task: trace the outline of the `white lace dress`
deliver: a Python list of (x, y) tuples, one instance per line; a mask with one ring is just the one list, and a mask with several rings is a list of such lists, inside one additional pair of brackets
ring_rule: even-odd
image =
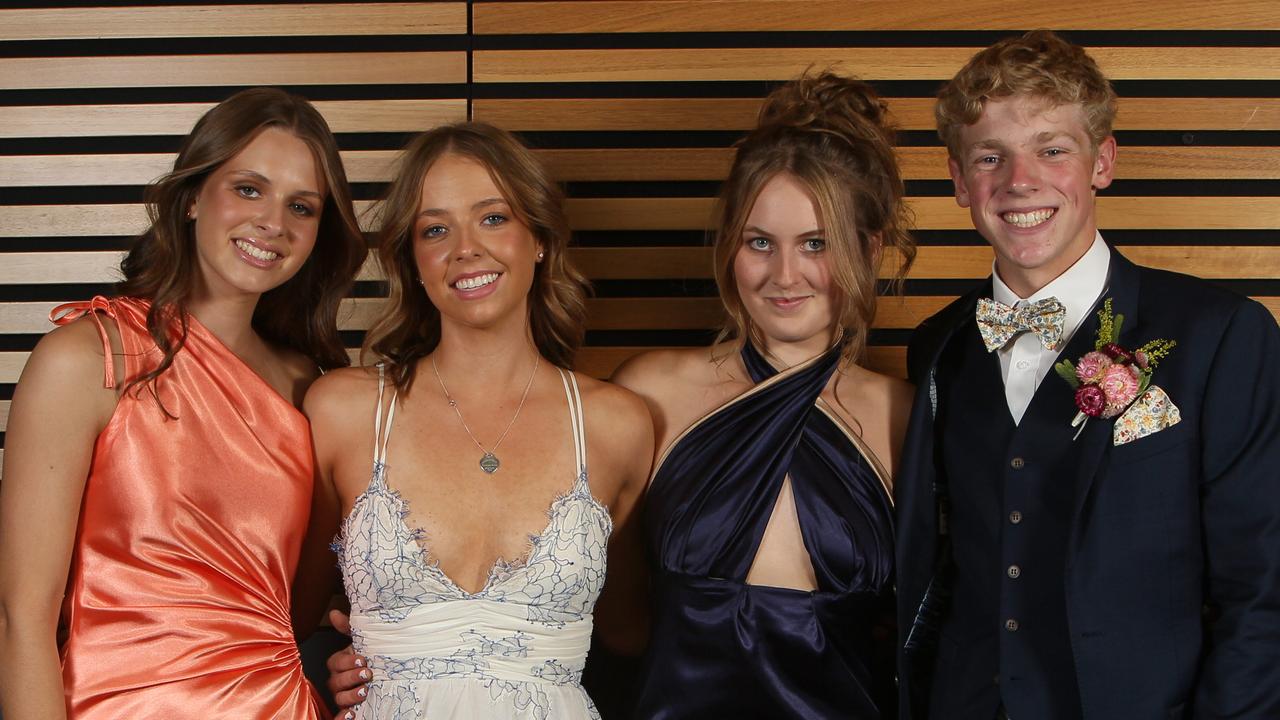
[(355, 502), (334, 543), (351, 607), (351, 620), (355, 650), (368, 657), (373, 674), (367, 699), (356, 709), (356, 717), (382, 720), (441, 719), (595, 719), (600, 715), (579, 683), (592, 632), (592, 610), (605, 579), (606, 545), (613, 525), (607, 510), (593, 498), (588, 485), (581, 400), (574, 376), (562, 370), (579, 473), (566, 493), (550, 504), (546, 529), (532, 538), (529, 556), (519, 563), (495, 563), (483, 588), (474, 594), (462, 590), (425, 554), (423, 533), (407, 527), (405, 501), (386, 485), (386, 442), (395, 413), (396, 397), (392, 396), (383, 432), (382, 411), (383, 382), (380, 369), (379, 398), (375, 415), (375, 453), (371, 483)]

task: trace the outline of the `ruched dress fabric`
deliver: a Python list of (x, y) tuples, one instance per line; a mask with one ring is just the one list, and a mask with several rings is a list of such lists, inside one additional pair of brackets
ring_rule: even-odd
[(515, 563), (496, 562), (483, 588), (474, 594), (462, 590), (428, 557), (426, 534), (406, 525), (407, 504), (387, 483), (386, 444), (394, 417), (397, 395), (392, 395), (384, 426), (382, 412), (383, 379), (380, 368), (378, 405), (374, 423), (375, 451), (371, 484), (355, 501), (334, 544), (351, 608), (354, 649), (368, 658), (373, 675), (366, 700), (354, 710), (357, 718), (383, 720), (498, 720), (595, 719), (600, 717), (580, 682), (590, 642), (594, 605), (605, 580), (607, 542), (612, 529), (611, 516), (589, 491), (581, 403), (574, 375), (561, 371), (569, 409), (578, 475), (566, 479), (567, 490), (549, 506), (547, 526), (533, 537), (527, 557)]
[[(779, 374), (749, 344), (741, 354), (756, 386), (693, 424), (672, 445), (658, 467), (647, 496), (646, 538), (654, 562), (652, 635), (644, 663), (636, 718), (880, 718), (872, 693), (871, 632), (879, 608), (888, 606), (894, 556), (891, 500), (877, 462), (819, 396), (838, 364), (840, 347)], [(746, 580), (784, 481), (789, 476), (802, 537), (816, 575), (817, 590), (807, 591), (748, 584)]]
[[(66, 638), (60, 650), (69, 717), (75, 720), (118, 720), (122, 718), (247, 718), (305, 720), (328, 716), (303, 673), (289, 618), (290, 588), (308, 519), (314, 479), (308, 424), (304, 416), (192, 317), (186, 342), (157, 383), (162, 410), (149, 390), (138, 385), (121, 395), (113, 415), (96, 442), (84, 494), (62, 614)], [(161, 356), (146, 328), (147, 301), (98, 297), (89, 302), (59, 306), (50, 317), (60, 325), (88, 313), (99, 326), (106, 355), (104, 383), (114, 387), (115, 361), (124, 360), (123, 377), (131, 379), (155, 367)], [(113, 357), (102, 325), (113, 318), (123, 344), (123, 356)]]

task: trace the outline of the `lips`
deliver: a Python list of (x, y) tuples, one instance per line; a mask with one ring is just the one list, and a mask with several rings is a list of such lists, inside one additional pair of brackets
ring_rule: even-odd
[(452, 286), (459, 290), (467, 291), (476, 290), (487, 286), (493, 283), (500, 277), (500, 273), (494, 272), (490, 272), (464, 276), (452, 282)]
[(1000, 214), (1000, 217), (1007, 223), (1023, 229), (1035, 227), (1049, 220), (1056, 212), (1056, 208), (1041, 208), (1036, 210), (1024, 211), (1009, 211)]
[(805, 302), (811, 296), (799, 296), (795, 297), (769, 297), (766, 299), (777, 308), (785, 310), (797, 307)]
[(248, 239), (238, 238), (233, 240), (235, 247), (249, 259), (258, 262), (255, 264), (270, 264), (281, 258), (281, 254), (277, 252), (261, 246)]

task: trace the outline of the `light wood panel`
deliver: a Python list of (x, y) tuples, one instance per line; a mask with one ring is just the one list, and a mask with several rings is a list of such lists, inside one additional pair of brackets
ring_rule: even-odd
[[(1200, 246), (1121, 246), (1120, 251), (1137, 263), (1214, 279), (1263, 279), (1280, 277), (1280, 246), (1212, 246), (1212, 236), (1206, 236), (1207, 245)], [(570, 256), (575, 265), (594, 280), (640, 279), (705, 279), (713, 277), (710, 247), (654, 247), (570, 248)], [(120, 251), (87, 251), (83, 252), (6, 253), (0, 268), (0, 284), (32, 283), (42, 284), (110, 283), (119, 280), (118, 265), (124, 254)], [(988, 245), (921, 247), (909, 275), (911, 279), (980, 279), (989, 275), (993, 256)], [(377, 280), (382, 276), (371, 254), (359, 274), (359, 280)], [(896, 265), (887, 261), (881, 276), (887, 279)]]
[[(107, 204), (73, 205), (59, 205), (0, 206), (0, 238), (15, 237), (135, 236), (147, 228), (145, 206), (141, 204)], [(355, 201), (354, 206), (365, 230), (373, 219), (367, 212), (373, 201)]]
[[(746, 130), (753, 127), (761, 101), (753, 98), (536, 98), (477, 98), (473, 104), (474, 117), (513, 130), (532, 131), (575, 130)], [(1122, 130), (1280, 130), (1280, 98), (1120, 98), (1115, 128)], [(906, 130), (934, 130), (933, 98), (887, 98), (886, 102), (900, 127)]]
[[(150, 183), (172, 169), (177, 153), (147, 153), (143, 154), (44, 155), (0, 156), (0, 187), (89, 186), (143, 185)], [(399, 151), (342, 151), (341, 155), (349, 182), (384, 182), (392, 179), (394, 162)]]
[[(766, 53), (757, 48), (633, 49), (481, 50), (474, 53), (473, 78), (478, 83), (618, 82), (637, 81), (656, 82), (787, 80), (815, 66), (833, 65), (864, 78), (882, 80), (941, 80), (951, 77), (980, 48), (930, 47), (825, 48), (770, 48)], [(1111, 80), (1208, 79), (1280, 80), (1280, 47), (1101, 47), (1088, 50)]]
[(24, 89), (281, 85), (466, 83), (466, 52), (399, 52), (325, 53), (298, 53), (266, 54), (8, 58), (0, 60), (0, 89)]
[(1208, 6), (1197, 0), (1163, 0), (1155, 6), (1147, 0), (1121, 0), (1067, 4), (1010, 3), (1005, 0), (974, 0), (950, 4), (927, 0), (804, 0), (733, 0), (563, 1), (555, 2), (513, 2), (477, 3), (474, 7), (474, 30), (481, 35), (561, 33), (717, 32), (772, 31), (957, 30), (1021, 30), (1040, 27), (1060, 29), (1129, 30), (1223, 29), (1228, 30), (1280, 29), (1280, 8), (1271, 0), (1240, 0)]
[[(202, 115), (213, 107), (215, 103), (160, 103), (152, 104), (41, 106), (22, 106), (0, 107), (0, 138), (87, 137), (186, 135)], [(466, 120), (466, 100), (450, 99), (376, 100), (322, 101), (313, 103), (335, 133), (370, 132), (416, 132), (442, 124)]]
[(0, 26), (6, 40), (40, 40), (126, 38), (282, 36), (466, 34), (467, 30), (467, 4), (463, 2), (423, 2), (376, 3), (320, 3), (236, 5), (228, 3), (190, 6), (46, 8), (0, 10)]

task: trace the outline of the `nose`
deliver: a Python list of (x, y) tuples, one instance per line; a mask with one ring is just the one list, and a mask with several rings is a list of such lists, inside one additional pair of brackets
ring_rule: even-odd
[(454, 246), (452, 254), (455, 259), (460, 260), (477, 257), (482, 253), (482, 247), (476, 235), (471, 229), (464, 226), (453, 231)]
[(1008, 192), (1016, 194), (1029, 194), (1038, 189), (1040, 183), (1038, 167), (1034, 160), (1013, 156), (1007, 162), (1007, 172), (1006, 183)]
[(778, 287), (787, 288), (794, 286), (797, 282), (799, 277), (798, 258), (792, 256), (792, 252), (777, 252), (774, 257), (773, 280)]
[(269, 202), (264, 204), (261, 211), (256, 219), (255, 224), (266, 237), (275, 237), (281, 235), (283, 230), (285, 208), (282, 204)]

